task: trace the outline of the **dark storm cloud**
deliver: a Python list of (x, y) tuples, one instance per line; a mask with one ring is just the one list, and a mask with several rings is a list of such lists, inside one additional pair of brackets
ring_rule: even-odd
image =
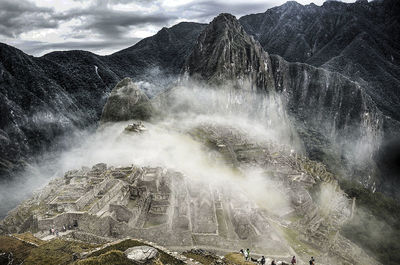
[[(80, 8), (74, 8), (63, 11), (52, 8), (39, 7), (40, 0), (0, 0), (0, 35), (8, 38), (10, 43), (30, 54), (40, 55), (53, 50), (85, 49), (103, 54), (133, 45), (138, 39), (129, 37), (135, 35), (135, 30), (152, 33), (155, 29), (173, 25), (180, 21), (210, 22), (217, 14), (224, 12), (231, 13), (239, 17), (246, 14), (263, 12), (281, 0), (276, 0), (256, 3), (244, 0), (233, 3), (223, 1), (199, 0), (172, 8), (166, 7), (161, 0), (92, 0), (89, 5), (84, 5)], [(45, 28), (52, 28), (56, 29), (52, 34), (56, 35), (54, 44), (50, 36), (45, 42), (22, 40), (19, 34)], [(148, 12), (137, 10), (131, 11), (120, 9), (124, 7), (119, 5), (119, 10), (115, 9), (116, 5), (135, 3)], [(86, 0), (73, 0), (77, 2), (87, 3)], [(60, 38), (66, 40), (60, 42)]]
[(66, 13), (57, 15), (56, 18), (60, 20), (69, 20), (77, 18), (81, 20), (83, 23), (75, 28), (79, 30), (88, 30), (99, 34), (107, 38), (113, 38), (122, 36), (124, 33), (126, 34), (130, 27), (134, 26), (149, 25), (165, 25), (170, 21), (176, 19), (176, 17), (172, 15), (168, 15), (160, 13), (146, 14), (142, 14), (137, 12), (119, 11), (113, 10), (106, 7), (91, 7), (84, 10), (71, 10)]
[(24, 32), (25, 32), (37, 29), (50, 28), (55, 28), (58, 26), (58, 22), (51, 17), (54, 13), (54, 9), (39, 7), (33, 3), (25, 0), (0, 0), (0, 35), (3, 35), (7, 37), (15, 37)]
[(232, 4), (227, 1), (217, 1), (205, 0), (203, 1), (198, 1), (194, 3), (190, 3), (180, 7), (180, 12), (193, 14), (189, 17), (192, 19), (197, 19), (203, 22), (207, 22), (217, 15), (221, 13), (230, 13), (236, 15), (238, 19), (241, 16), (253, 13), (261, 13), (275, 5), (273, 1), (253, 3), (244, 1), (239, 3)]

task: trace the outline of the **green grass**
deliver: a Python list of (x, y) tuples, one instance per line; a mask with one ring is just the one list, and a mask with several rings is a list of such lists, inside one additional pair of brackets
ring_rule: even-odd
[(249, 261), (245, 261), (243, 255), (240, 253), (229, 253), (225, 255), (224, 259), (228, 264), (243, 265), (254, 265), (254, 263)]
[(60, 239), (53, 239), (43, 244), (36, 248), (32, 249), (29, 255), (25, 260), (25, 264), (45, 265), (56, 264), (70, 264), (73, 260), (73, 253), (85, 252), (98, 246), (95, 245), (73, 241), (69, 241)]
[(299, 239), (300, 234), (299, 233), (299, 232), (293, 229), (279, 226), (280, 227), (275, 226), (283, 232), (283, 235), (286, 240), (295, 251), (296, 253), (309, 256), (317, 256), (319, 253), (319, 251), (315, 249), (315, 248), (304, 242)]
[(30, 244), (21, 241), (17, 239), (13, 238), (9, 236), (0, 236), (0, 252), (11, 253), (9, 252), (13, 253), (14, 261), (16, 262), (13, 264), (22, 264), (23, 261), (28, 257), (32, 250), (36, 248), (36, 247)]
[(37, 245), (41, 245), (45, 243), (46, 242), (34, 236), (32, 233), (26, 232), (27, 233), (15, 234), (12, 235), (18, 238), (26, 241)]
[(227, 226), (225, 220), (225, 218), (224, 213), (222, 209), (216, 209), (216, 214), (218, 223), (218, 227), (219, 235), (225, 238), (226, 238), (228, 233)]
[(190, 252), (184, 252), (183, 255), (189, 258), (191, 258), (196, 261), (200, 262), (201, 264), (208, 265), (214, 264), (214, 263), (216, 260), (216, 258), (210, 255), (203, 255)]
[(98, 256), (92, 257), (82, 260), (76, 262), (75, 264), (78, 265), (135, 265), (135, 263), (127, 258), (123, 252), (118, 250), (112, 250), (110, 251), (105, 253)]

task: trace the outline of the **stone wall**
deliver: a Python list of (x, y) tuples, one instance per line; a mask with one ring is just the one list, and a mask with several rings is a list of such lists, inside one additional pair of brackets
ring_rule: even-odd
[(77, 210), (80, 210), (84, 208), (90, 201), (94, 199), (97, 194), (106, 187), (106, 185), (110, 182), (110, 178), (106, 178), (100, 183), (94, 187), (93, 188), (93, 189), (86, 193), (86, 194), (76, 201), (76, 206)]
[(118, 195), (118, 194), (123, 195), (122, 192), (123, 193), (125, 189), (123, 189), (124, 185), (123, 182), (120, 181), (110, 190), (97, 202), (90, 208), (89, 213), (95, 214), (99, 211), (109, 203), (110, 203), (113, 198)]
[(38, 229), (47, 231), (48, 230), (52, 227), (59, 228), (59, 229), (63, 227), (63, 225), (69, 225), (73, 226), (75, 221), (77, 221), (79, 227), (79, 223), (84, 213), (80, 212), (69, 212), (67, 213), (63, 213), (51, 218), (42, 219), (38, 219)]

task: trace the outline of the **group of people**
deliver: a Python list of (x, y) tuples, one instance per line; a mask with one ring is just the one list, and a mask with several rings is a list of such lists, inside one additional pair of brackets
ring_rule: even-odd
[[(50, 235), (54, 235), (59, 236), (59, 230), (54, 228), (54, 226), (50, 228), (49, 231)], [(62, 232), (66, 232), (67, 230), (67, 226), (65, 225), (64, 224), (61, 230)], [(72, 228), (72, 226), (70, 225), (68, 225), (68, 229), (71, 230)]]
[[(250, 261), (255, 262), (259, 264), (264, 265), (266, 264), (266, 261), (264, 256), (260, 256), (262, 257), (258, 259), (251, 258), (250, 255), (250, 251), (248, 248), (245, 250), (241, 249), (240, 251), (246, 261)], [(297, 263), (296, 257), (294, 255), (291, 260), (291, 265), (296, 265)], [(315, 260), (312, 256), (309, 262), (310, 265), (315, 265)], [(271, 264), (272, 265), (277, 265), (276, 261), (273, 258)], [(287, 263), (283, 263), (281, 264), (285, 264)]]

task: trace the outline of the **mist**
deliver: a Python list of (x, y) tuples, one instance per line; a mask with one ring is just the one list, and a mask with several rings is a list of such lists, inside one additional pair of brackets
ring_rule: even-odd
[(43, 187), (53, 178), (62, 177), (66, 171), (83, 167), (90, 167), (97, 163), (103, 162), (113, 167), (132, 165), (139, 166), (162, 167), (180, 172), (194, 181), (202, 181), (212, 185), (228, 184), (235, 188), (239, 188), (254, 202), (273, 211), (284, 208), (288, 203), (284, 197), (276, 195), (282, 192), (262, 169), (250, 167), (235, 169), (225, 161), (221, 155), (194, 138), (191, 134), (195, 129), (204, 126), (231, 128), (246, 136), (247, 140), (260, 144), (271, 142), (295, 148), (301, 153), (301, 145), (296, 141), (297, 137), (278, 95), (270, 96), (247, 91), (240, 91), (227, 88), (216, 89), (192, 82), (186, 82), (182, 85), (174, 88), (152, 99), (157, 114), (149, 121), (144, 123), (146, 131), (139, 133), (128, 133), (123, 130), (131, 121), (102, 124), (96, 131), (79, 131), (72, 137), (64, 139), (62, 146), (70, 147), (55, 154), (50, 154), (39, 163), (31, 166), (24, 174), (12, 182), (5, 183), (0, 186), (1, 201), (4, 202), (1, 211), (2, 215), (32, 194), (32, 192)]

